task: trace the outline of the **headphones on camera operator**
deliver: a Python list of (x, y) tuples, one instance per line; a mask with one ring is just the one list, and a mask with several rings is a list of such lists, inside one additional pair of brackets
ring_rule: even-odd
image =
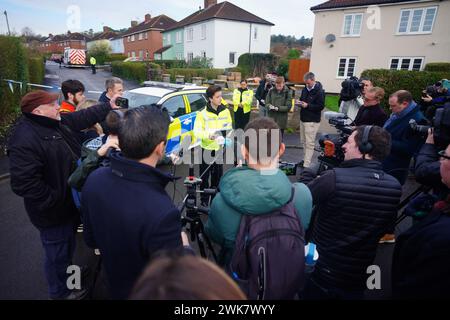
[(363, 154), (363, 158), (365, 158), (365, 155), (369, 153), (373, 150), (373, 146), (371, 142), (369, 141), (369, 137), (371, 130), (374, 127), (372, 126), (365, 126), (363, 134), (362, 142), (360, 146), (358, 147), (360, 152)]

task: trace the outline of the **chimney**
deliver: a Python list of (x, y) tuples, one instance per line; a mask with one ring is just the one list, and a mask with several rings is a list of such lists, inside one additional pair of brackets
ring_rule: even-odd
[(217, 0), (204, 0), (204, 8), (207, 9), (212, 6), (217, 4)]
[(104, 33), (112, 31), (112, 29), (110, 27), (106, 26), (103, 27), (103, 32), (106, 32)]
[(145, 16), (145, 20), (144, 18), (145, 22), (147, 22), (151, 20), (151, 15), (150, 14), (146, 14)]
[(138, 25), (138, 21), (133, 20), (132, 22), (131, 20), (131, 27), (134, 27)]

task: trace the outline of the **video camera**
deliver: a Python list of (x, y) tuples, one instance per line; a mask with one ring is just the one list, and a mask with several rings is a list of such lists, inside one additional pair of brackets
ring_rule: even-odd
[(444, 107), (438, 108), (432, 121), (431, 125), (423, 125), (419, 124), (412, 118), (409, 123), (412, 130), (420, 134), (425, 138), (427, 136), (429, 128), (433, 128), (434, 138), (434, 142), (438, 149), (445, 149), (450, 143), (450, 103), (447, 103)]
[(342, 82), (341, 85), (342, 88), (340, 94), (340, 99), (343, 101), (350, 101), (355, 99), (359, 96), (360, 96), (364, 88), (364, 84), (356, 77), (352, 76)]
[(319, 140), (319, 144), (321, 148), (321, 153), (318, 158), (320, 164), (317, 175), (326, 170), (328, 170), (340, 165), (344, 160), (345, 155), (342, 146), (347, 142), (348, 138), (353, 132), (353, 128), (350, 126), (352, 122), (347, 116), (341, 113), (331, 112), (324, 112), (325, 119), (328, 119), (329, 124), (333, 126), (338, 130), (338, 134), (327, 134), (322, 136)]

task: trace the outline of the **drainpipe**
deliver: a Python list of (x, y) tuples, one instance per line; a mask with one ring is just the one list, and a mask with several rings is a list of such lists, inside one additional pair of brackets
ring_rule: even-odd
[(248, 53), (251, 53), (251, 47), (252, 31), (252, 23), (250, 23), (250, 27), (249, 38), (249, 49)]

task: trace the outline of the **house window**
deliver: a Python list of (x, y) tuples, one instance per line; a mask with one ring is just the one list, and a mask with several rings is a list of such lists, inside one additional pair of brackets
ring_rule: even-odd
[(193, 28), (191, 27), (192, 28), (188, 28), (187, 31), (187, 41), (193, 41)]
[(344, 25), (342, 34), (344, 37), (347, 36), (349, 37), (354, 36), (360, 36), (362, 24), (363, 16), (362, 12), (358, 14), (349, 14), (344, 16)]
[(139, 56), (140, 60), (143, 60), (144, 56), (143, 50), (140, 50), (139, 52)]
[(206, 51), (201, 51), (200, 54), (201, 59), (202, 58), (206, 58)]
[(143, 33), (139, 33), (138, 36), (138, 40), (143, 40)]
[(191, 52), (190, 51), (187, 55), (187, 60), (188, 62), (192, 62), (193, 60), (193, 53)]
[(136, 55), (135, 51), (132, 51), (132, 56), (133, 58), (137, 56)]
[(414, 34), (431, 33), (434, 23), (437, 11), (437, 7), (430, 7), (426, 8), (409, 9), (401, 10), (400, 15), (400, 19), (398, 29), (398, 34)]
[(169, 44), (170, 46), (171, 42), (171, 34), (167, 34), (167, 44)]
[(177, 31), (179, 32), (176, 32), (176, 43), (181, 43), (182, 41), (182, 35), (181, 31)]
[(202, 40), (206, 39), (206, 24), (203, 24), (201, 27), (201, 39), (204, 39)]
[(129, 51), (128, 53), (128, 57), (131, 57), (131, 53)]
[(135, 40), (135, 35), (131, 35), (131, 42), (134, 42)]
[(229, 63), (231, 64), (235, 64), (235, 60), (236, 52), (230, 52), (229, 55)]
[(145, 32), (145, 40), (149, 39), (148, 38), (148, 32)]
[(256, 40), (257, 40), (258, 36), (258, 28), (259, 27), (255, 26), (253, 32), (253, 39)]
[(179, 52), (176, 54), (177, 61), (178, 60), (182, 60), (183, 58), (183, 53)]
[(339, 61), (337, 77), (340, 78), (344, 78), (344, 79), (355, 75), (356, 58), (350, 57), (346, 58), (340, 58)]
[(422, 68), (423, 63), (424, 59), (423, 57), (392, 57), (390, 61), (390, 69), (393, 70), (403, 70), (416, 71), (420, 71)]

